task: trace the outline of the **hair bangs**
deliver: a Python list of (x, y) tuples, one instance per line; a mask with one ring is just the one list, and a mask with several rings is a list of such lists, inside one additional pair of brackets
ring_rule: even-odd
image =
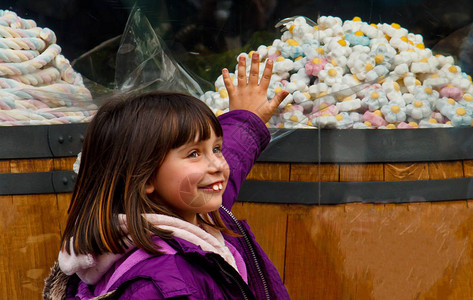
[(172, 119), (172, 130), (176, 134), (172, 134), (174, 137), (171, 142), (171, 149), (177, 148), (187, 143), (204, 141), (210, 138), (213, 131), (217, 137), (223, 137), (223, 132), (221, 126), (217, 118), (209, 108), (204, 103), (197, 99), (192, 105), (186, 105), (185, 109), (181, 108), (174, 112)]

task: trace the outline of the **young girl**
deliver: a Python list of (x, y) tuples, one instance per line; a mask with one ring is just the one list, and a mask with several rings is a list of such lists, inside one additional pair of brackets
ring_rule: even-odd
[(275, 268), (256, 241), (247, 224), (236, 219), (230, 211), (236, 199), (240, 187), (260, 153), (269, 142), (269, 133), (265, 124), (288, 92), (281, 92), (268, 102), (266, 96), (272, 69), (272, 61), (268, 60), (261, 79), (258, 84), (259, 60), (256, 52), (252, 57), (248, 81), (246, 77), (246, 59), (241, 57), (238, 64), (238, 85), (234, 86), (227, 70), (223, 70), (224, 81), (230, 97), (230, 111), (217, 119), (211, 111), (202, 101), (184, 94), (160, 92), (149, 93), (124, 100), (113, 100), (102, 106), (88, 127), (84, 141), (79, 174), (74, 189), (58, 262), (53, 268), (44, 290), (44, 299), (289, 299), (288, 294)]

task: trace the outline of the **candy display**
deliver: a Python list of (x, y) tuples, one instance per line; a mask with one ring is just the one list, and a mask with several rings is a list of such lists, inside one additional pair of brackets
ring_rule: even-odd
[[(456, 65), (452, 56), (436, 55), (424, 45), (422, 36), (411, 32), (397, 24), (368, 24), (357, 17), (344, 21), (337, 17), (321, 16), (315, 22), (305, 17), (288, 18), (279, 23), (283, 28), (281, 37), (268, 46), (262, 45), (257, 48), (262, 68), (267, 58), (275, 61), (268, 96), (270, 100), (281, 88), (290, 92), (268, 124), (272, 128), (314, 128), (361, 129), (426, 128), (472, 126), (473, 108), (473, 89), (472, 78)], [(218, 115), (228, 111), (228, 97), (221, 76), (215, 81), (215, 91), (208, 91), (201, 98)], [(239, 54), (249, 60), (254, 52)], [(236, 69), (232, 75), (236, 84), (237, 73)], [(251, 64), (247, 61), (247, 73)]]
[(0, 126), (18, 125), (63, 124), (89, 121), (97, 107), (92, 103), (92, 97), (89, 90), (84, 86), (82, 76), (73, 70), (70, 63), (61, 53), (61, 47), (57, 45), (55, 33), (50, 29), (37, 27), (35, 21), (21, 18), (13, 11), (0, 10)]

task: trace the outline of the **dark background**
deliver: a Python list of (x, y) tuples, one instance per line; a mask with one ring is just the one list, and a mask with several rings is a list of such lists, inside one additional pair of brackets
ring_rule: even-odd
[[(12, 1), (0, 0), (0, 9), (14, 10), (20, 17), (35, 20), (39, 27), (48, 27), (56, 33), (63, 54), (71, 61), (103, 42), (120, 35), (123, 31), (131, 8), (135, 5), (140, 7), (158, 33), (163, 38), (177, 60), (182, 64), (208, 80), (216, 78), (222, 67), (226, 67), (230, 60), (219, 57), (231, 56), (231, 60), (239, 53), (262, 44), (268, 45), (281, 34), (273, 26), (281, 19), (296, 15), (302, 15), (316, 20), (318, 15), (328, 15), (337, 16), (344, 20), (359, 16), (364, 21), (371, 23), (398, 23), (410, 31), (424, 36), (426, 46), (438, 52), (454, 55), (459, 66), (470, 75), (473, 70), (471, 60), (473, 34), (470, 29), (473, 18), (473, 0), (446, 1), (442, 0), (403, 0), (399, 1), (391, 0), (366, 1), (356, 0), (309, 1), (305, 0), (156, 0), (129, 1), (125, 0), (26, 0)], [(109, 56), (113, 58), (113, 48)]]

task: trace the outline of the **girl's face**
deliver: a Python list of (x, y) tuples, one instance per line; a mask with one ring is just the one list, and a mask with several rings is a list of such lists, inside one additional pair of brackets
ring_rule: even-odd
[(221, 152), (222, 144), (222, 137), (217, 137), (212, 129), (211, 137), (207, 140), (191, 142), (170, 151), (166, 156), (162, 165), (159, 169), (156, 176), (146, 185), (146, 192), (154, 199), (165, 205), (189, 222), (197, 224), (196, 213), (205, 213), (216, 210), (221, 206), (223, 193), (226, 187), (229, 175), (229, 168), (227, 163)]

